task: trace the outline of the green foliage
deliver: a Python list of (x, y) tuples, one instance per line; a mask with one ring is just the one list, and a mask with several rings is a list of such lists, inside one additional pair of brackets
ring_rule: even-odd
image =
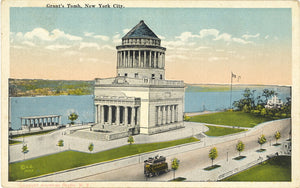
[(173, 179), (175, 179), (175, 172), (179, 167), (179, 160), (176, 158), (175, 157), (172, 161), (171, 167), (173, 171)]
[(216, 147), (212, 147), (214, 148), (210, 149), (209, 153), (209, 157), (212, 161), (212, 165), (213, 167), (213, 162), (218, 156), (218, 152)]
[(177, 170), (179, 167), (179, 162), (177, 158), (175, 158), (172, 160), (172, 164), (171, 167), (173, 170)]
[(276, 145), (277, 143), (277, 142), (281, 137), (281, 135), (279, 131), (276, 131), (275, 135), (274, 136), (276, 140)]
[(190, 121), (191, 117), (186, 115), (184, 115), (184, 121)]
[(266, 141), (265, 135), (262, 134), (258, 139), (258, 143), (260, 144), (261, 148), (263, 144), (266, 143), (267, 139)]
[(245, 144), (241, 141), (239, 141), (236, 146), (236, 150), (239, 152), (239, 156), (241, 151), (242, 152), (245, 148)]
[[(199, 140), (193, 137), (178, 140), (163, 142), (143, 144), (126, 145), (121, 147), (108, 150), (102, 152), (94, 153), (86, 153), (74, 151), (66, 151), (33, 159), (25, 161), (14, 163), (9, 163), (9, 180), (12, 181), (18, 180), (49, 173), (65, 170), (82, 166), (121, 158), (142, 153), (148, 152), (160, 149), (174, 146), (187, 143), (199, 141)], [(34, 171), (31, 173), (25, 173), (19, 169), (24, 165), (31, 165), (34, 167)]]
[(52, 80), (41, 80), (19, 79), (9, 79), (9, 96), (13, 97), (26, 96), (39, 96), (44, 95), (42, 96), (64, 95), (89, 95), (93, 94), (93, 89), (94, 81), (74, 81)]
[(208, 136), (222, 136), (230, 134), (238, 133), (239, 132), (246, 131), (246, 129), (231, 128), (223, 127), (214, 126), (204, 125), (206, 126), (210, 129), (206, 132), (204, 133)]
[(78, 116), (79, 118), (78, 114), (77, 114), (75, 112), (71, 113), (68, 117), (68, 118), (71, 122), (72, 126), (73, 125), (75, 120), (77, 120)]
[(59, 140), (57, 145), (60, 147), (63, 147), (64, 145), (64, 141), (63, 140)]
[(23, 145), (22, 149), (22, 153), (24, 153), (24, 154), (28, 152), (28, 147), (25, 143), (25, 145)]
[(192, 117), (190, 121), (195, 122), (207, 123), (211, 124), (222, 125), (236, 126), (243, 127), (253, 127), (258, 124), (264, 122), (272, 120), (274, 118), (257, 116), (253, 114), (240, 112), (239, 111), (235, 112), (231, 112), (227, 111), (225, 112), (220, 112), (216, 113), (206, 114), (195, 116)]
[(89, 151), (92, 152), (94, 148), (93, 142), (92, 144), (91, 142), (88, 148)]
[(127, 141), (130, 145), (135, 142), (134, 141), (134, 140), (133, 136), (129, 136)]
[(260, 113), (261, 116), (265, 116), (267, 113), (267, 112), (265, 108), (263, 108)]
[(250, 182), (257, 181), (273, 181), (271, 182), (278, 181), (291, 181), (291, 157), (289, 156), (279, 156), (270, 159), (265, 162), (267, 163), (257, 165), (249, 169), (224, 179), (224, 180), (221, 181), (252, 181)]

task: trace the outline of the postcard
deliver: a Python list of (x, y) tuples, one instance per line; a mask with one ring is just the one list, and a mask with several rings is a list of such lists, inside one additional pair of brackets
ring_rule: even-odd
[(2, 100), (2, 187), (299, 187), (299, 108), (299, 2), (294, 1), (132, 1), (67, 1), (3, 0), (2, 5)]

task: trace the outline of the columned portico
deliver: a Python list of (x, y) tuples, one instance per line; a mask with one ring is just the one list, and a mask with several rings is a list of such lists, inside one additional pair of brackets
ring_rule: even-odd
[(29, 128), (27, 129), (34, 128), (41, 128), (49, 126), (57, 126), (61, 124), (61, 115), (50, 115), (46, 116), (39, 116), (25, 117), (21, 117), (21, 124), (22, 128)]

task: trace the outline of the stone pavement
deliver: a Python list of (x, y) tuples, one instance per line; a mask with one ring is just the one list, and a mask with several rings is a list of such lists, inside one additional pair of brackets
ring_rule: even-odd
[[(246, 156), (246, 158), (239, 160), (234, 160), (233, 158), (239, 155), (233, 155), (235, 156), (230, 155), (227, 161), (227, 157), (223, 157), (222, 159), (217, 159), (213, 162), (221, 167), (208, 171), (203, 169), (211, 165), (211, 161), (203, 162), (202, 165), (197, 166), (198, 168), (186, 171), (179, 171), (181, 170), (176, 171), (176, 177), (185, 177), (187, 181), (216, 181), (224, 178), (239, 172), (253, 166), (258, 163), (267, 160), (267, 155), (275, 154), (277, 151), (280, 155), (282, 152), (282, 146), (274, 146), (264, 145), (263, 148), (267, 150), (263, 152), (256, 152), (256, 149), (241, 153), (241, 155)], [(167, 181), (173, 178), (170, 174), (166, 177), (160, 177), (154, 178), (150, 181)], [(280, 140), (285, 140), (284, 138)]]
[[(83, 138), (72, 136), (72, 134), (66, 134), (70, 129), (74, 129), (76, 127), (70, 127), (72, 128), (61, 129), (48, 134), (32, 136), (24, 137), (25, 144), (27, 144), (29, 152), (25, 155), (25, 159), (29, 159), (37, 157), (56, 153), (67, 150), (72, 150), (90, 153), (88, 149), (89, 144), (92, 143), (94, 144), (94, 148), (93, 153), (107, 150), (125, 145), (127, 145), (127, 138), (118, 139), (109, 141), (97, 140), (92, 140), (88, 138)], [(191, 122), (185, 122), (184, 124), (185, 128), (180, 129), (162, 133), (151, 135), (134, 135), (135, 144), (146, 143), (160, 142), (174, 140), (185, 138), (205, 132), (209, 129), (202, 124)], [(15, 162), (24, 160), (24, 156), (22, 152), (22, 144), (16, 144), (9, 147), (10, 152), (9, 162)], [(64, 142), (64, 147), (57, 147), (58, 142), (61, 138)], [(19, 138), (18, 140), (23, 141), (23, 138)], [(86, 128), (86, 126), (82, 126), (82, 128)]]

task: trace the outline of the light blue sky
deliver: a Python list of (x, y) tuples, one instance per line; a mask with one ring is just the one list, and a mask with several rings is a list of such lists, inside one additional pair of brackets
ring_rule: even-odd
[[(228, 77), (231, 71), (244, 76), (240, 83), (271, 84), (291, 84), (291, 62), (292, 25), (291, 8), (249, 8), (245, 9), (235, 8), (125, 8), (121, 9), (89, 8), (44, 8), (38, 7), (34, 8), (10, 8), (11, 54), (11, 78), (68, 79), (82, 79), (91, 80), (97, 77), (105, 78), (115, 76), (116, 46), (121, 44), (121, 38), (142, 19), (162, 40), (162, 46), (167, 48), (166, 61), (166, 78), (183, 80), (190, 83), (228, 83)], [(52, 69), (61, 70), (53, 73)], [(81, 74), (84, 69), (86, 74)]]
[(11, 16), (11, 32), (29, 32), (35, 28), (40, 27), (50, 31), (54, 29), (59, 29), (65, 32), (73, 35), (82, 36), (84, 32), (91, 32), (112, 37), (115, 33), (124, 29), (128, 29), (136, 25), (142, 18), (148, 25), (150, 24), (155, 33), (168, 39), (178, 36), (183, 32), (188, 31), (196, 34), (202, 29), (206, 29), (213, 28), (218, 30), (223, 33), (228, 33), (235, 37), (240, 37), (246, 33), (253, 35), (260, 33), (260, 36), (267, 36), (278, 37), (279, 41), (291, 43), (291, 9), (259, 9), (207, 8), (138, 8), (110, 9), (101, 9), (97, 8), (93, 9), (43, 8), (11, 8), (10, 12)]

